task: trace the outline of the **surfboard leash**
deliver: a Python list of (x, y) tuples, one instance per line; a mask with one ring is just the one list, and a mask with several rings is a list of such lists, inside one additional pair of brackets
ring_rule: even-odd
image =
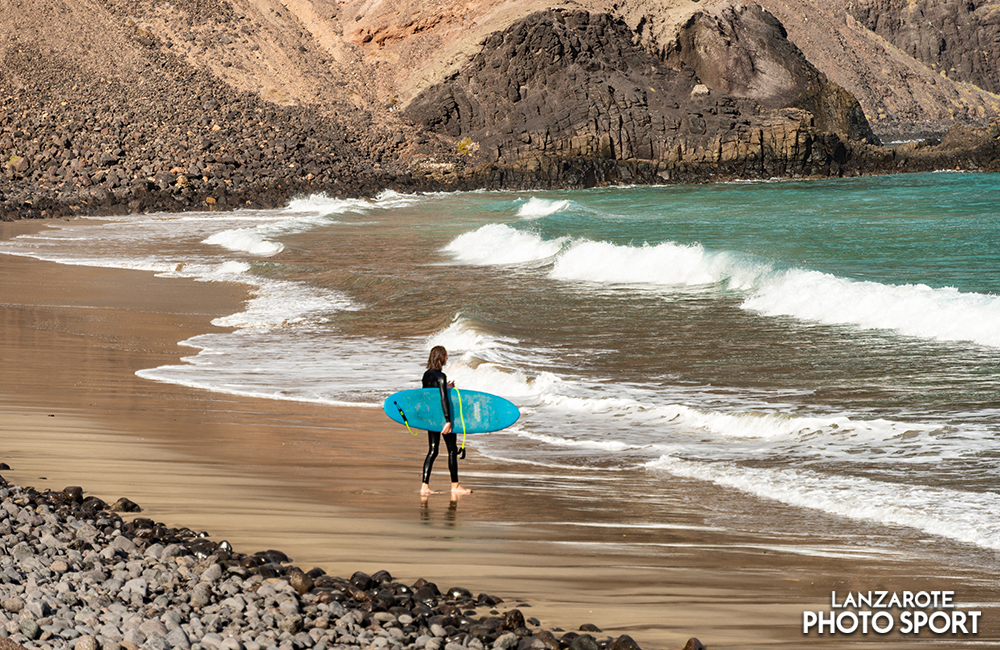
[(466, 444), (466, 427), (464, 419), (464, 415), (463, 411), (461, 395), (459, 389), (455, 388), (456, 393), (459, 399), (459, 405), (460, 417), (462, 424), (463, 432), (463, 436), (461, 448), (464, 452)]
[(413, 436), (417, 436), (418, 434), (413, 432), (410, 427), (408, 423), (407, 417), (406, 417), (404, 412), (401, 407), (400, 408), (398, 404), (394, 399), (393, 403), (396, 407), (399, 413), (403, 420), (403, 422), (407, 429)]

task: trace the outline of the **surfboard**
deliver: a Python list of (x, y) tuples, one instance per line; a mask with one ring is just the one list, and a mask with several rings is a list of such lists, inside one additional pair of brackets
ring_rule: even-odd
[[(501, 430), (514, 424), (521, 415), (517, 406), (504, 398), (485, 392), (452, 388), (448, 391), (452, 409), (453, 431), (457, 433), (481, 433)], [(383, 410), (389, 418), (412, 429), (440, 431), (445, 423), (439, 388), (423, 388), (405, 390), (392, 394), (384, 400)]]

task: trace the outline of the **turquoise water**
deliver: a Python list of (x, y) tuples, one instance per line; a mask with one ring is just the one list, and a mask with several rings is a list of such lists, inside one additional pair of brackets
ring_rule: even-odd
[(72, 263), (145, 268), (166, 274), (249, 283), (257, 295), (244, 312), (219, 320), (236, 331), (191, 339), (192, 354), (183, 365), (140, 371), (143, 377), (268, 398), (377, 406), (392, 391), (414, 387), (431, 344), (447, 345), (452, 361), (445, 369), (460, 387), (498, 393), (517, 403), (524, 415), (511, 430), (476, 437), (473, 449), (523, 471), (534, 466), (587, 468), (597, 472), (631, 472), (655, 491), (660, 482), (679, 476), (733, 488), (766, 502), (829, 512), (848, 520), (890, 524), (979, 549), (1000, 550), (998, 471), (1000, 467), (1000, 176), (944, 173), (877, 178), (548, 192), (383, 195), (374, 201), (348, 201), (318, 196), (302, 198), (281, 211), (136, 216), (58, 224), (39, 236), (3, 243), (3, 251)]

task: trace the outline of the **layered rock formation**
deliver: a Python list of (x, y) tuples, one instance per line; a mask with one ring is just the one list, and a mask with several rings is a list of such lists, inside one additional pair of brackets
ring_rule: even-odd
[[(460, 140), (470, 155), (493, 165), (492, 180), (527, 185), (535, 178), (560, 184), (569, 176), (577, 184), (688, 178), (708, 173), (726, 176), (780, 176), (790, 174), (841, 174), (849, 158), (848, 141), (870, 142), (874, 139), (857, 101), (818, 72), (788, 40), (778, 21), (758, 7), (726, 3), (693, 15), (680, 28), (675, 42), (661, 57), (635, 44), (637, 35), (620, 18), (583, 11), (554, 10), (533, 14), (489, 38), (481, 52), (459, 71), (415, 97), (403, 113), (425, 129)], [(629, 165), (609, 165), (606, 161), (630, 161)]]
[(848, 0), (840, 3), (850, 15), (872, 32), (884, 38), (910, 56), (951, 79), (974, 85), (993, 94), (1000, 94), (1000, 5), (990, 0), (969, 0), (965, 2), (947, 3), (917, 0)]
[[(760, 0), (760, 4), (779, 19), (793, 41), (804, 53), (807, 59), (831, 79), (858, 99), (874, 131), (884, 142), (939, 138), (956, 124), (983, 127), (1000, 114), (1000, 97), (970, 83), (968, 79), (949, 80), (932, 63), (913, 58), (882, 34), (874, 34), (859, 20), (865, 17), (859, 6), (866, 4), (848, 0), (837, 0), (827, 3), (813, 3), (806, 0)], [(872, 13), (883, 17), (891, 15), (887, 2), (866, 6), (878, 7)], [(936, 3), (942, 7), (957, 7), (965, 2)], [(954, 49), (961, 49), (965, 43), (961, 39), (951, 42)]]

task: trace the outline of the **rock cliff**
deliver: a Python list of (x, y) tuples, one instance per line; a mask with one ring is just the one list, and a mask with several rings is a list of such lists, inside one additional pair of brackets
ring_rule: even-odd
[[(1000, 98), (971, 79), (949, 78), (941, 73), (940, 63), (913, 57), (904, 51), (905, 47), (882, 32), (876, 34), (865, 25), (870, 16), (891, 16), (890, 2), (855, 2), (851, 0), (832, 0), (826, 3), (814, 3), (807, 0), (760, 0), (760, 4), (781, 21), (793, 42), (803, 51), (807, 59), (831, 79), (858, 99), (875, 133), (885, 142), (932, 138), (939, 138), (956, 124), (984, 127), (1000, 113)], [(961, 37), (950, 42), (955, 51), (977, 46)], [(934, 3), (941, 8), (965, 6), (969, 3), (949, 1)], [(908, 3), (894, 3), (902, 7)]]
[(1000, 94), (1000, 5), (992, 0), (968, 0), (964, 2), (944, 2), (924, 0), (841, 0), (842, 9), (872, 32), (882, 37), (916, 60), (953, 80), (971, 84), (994, 94)]
[[(459, 139), (472, 158), (492, 164), (498, 171), (493, 179), (507, 178), (506, 170), (514, 171), (519, 187), (535, 176), (558, 185), (568, 174), (576, 184), (686, 178), (704, 174), (768, 176), (840, 173), (850, 154), (844, 142), (874, 140), (857, 100), (826, 80), (786, 38), (778, 21), (758, 7), (726, 3), (706, 12), (696, 12), (680, 28), (675, 42), (661, 57), (635, 44), (638, 36), (621, 20), (611, 15), (559, 9), (536, 13), (488, 38), (482, 50), (465, 67), (420, 94), (404, 110), (404, 115), (427, 130)], [(631, 161), (627, 166), (608, 165), (606, 161)]]

